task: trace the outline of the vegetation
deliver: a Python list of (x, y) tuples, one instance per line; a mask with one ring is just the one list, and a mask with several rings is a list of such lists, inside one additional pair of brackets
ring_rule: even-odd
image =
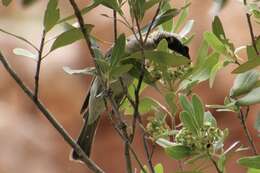
[[(212, 30), (204, 32), (200, 48), (193, 59), (197, 59), (195, 63), (190, 60), (187, 47), (192, 43), (194, 34), (190, 33), (195, 20), (187, 20), (191, 1), (186, 0), (180, 8), (172, 7), (171, 1), (165, 0), (94, 0), (86, 7), (79, 7), (74, 0), (68, 0), (75, 13), (64, 18), (60, 16), (60, 11), (57, 0), (49, 0), (44, 17), (41, 44), (39, 48), (26, 39), (11, 33), (0, 28), (1, 32), (18, 39), (31, 46), (37, 53), (19, 48), (12, 50), (15, 54), (35, 59), (37, 69), (35, 73), (35, 86), (32, 92), (8, 63), (6, 58), (0, 51), (0, 58), (2, 65), (43, 114), (63, 137), (89, 169), (98, 173), (105, 172), (89, 156), (84, 150), (66, 131), (46, 108), (38, 97), (40, 74), (42, 60), (54, 51), (82, 39), (86, 42), (95, 66), (76, 70), (64, 66), (64, 71), (72, 75), (76, 74), (91, 75), (99, 81), (94, 98), (101, 100), (102, 104), (93, 109), (104, 109), (109, 117), (115, 129), (125, 146), (126, 173), (134, 173), (132, 162), (137, 162), (139, 166), (138, 171), (144, 173), (164, 173), (163, 164), (153, 165), (154, 147), (162, 147), (167, 155), (173, 159), (179, 160), (180, 170), (172, 170), (172, 172), (208, 172), (204, 169), (210, 162), (218, 173), (224, 173), (231, 154), (245, 150), (251, 150), (253, 155), (240, 158), (237, 163), (248, 168), (248, 173), (260, 173), (260, 156), (254, 141), (249, 131), (246, 123), (251, 105), (260, 103), (260, 90), (259, 71), (256, 67), (260, 66), (260, 37), (255, 35), (252, 25), (253, 21), (259, 24), (260, 18), (259, 0), (244, 1), (240, 4), (246, 7), (245, 15), (252, 40), (251, 44), (236, 48), (225, 33), (220, 19), (217, 15), (212, 22)], [(209, 81), (209, 86), (213, 87), (216, 74), (222, 69), (235, 64), (236, 68), (232, 71), (236, 76), (232, 88), (221, 105), (205, 105), (199, 96), (193, 91), (194, 87), (205, 81)], [(111, 9), (113, 16), (102, 15), (113, 20), (114, 36), (114, 44), (110, 51), (105, 53), (100, 50), (99, 45), (103, 42), (91, 33), (96, 27), (88, 23), (88, 18), (83, 19), (84, 15), (101, 5)], [(210, 111), (206, 111), (205, 107), (213, 109), (235, 113), (240, 121), (248, 142), (248, 147), (241, 146), (240, 142), (236, 142), (229, 146), (224, 145), (229, 132), (228, 127), (224, 129), (219, 128), (218, 123)], [(138, 127), (142, 132), (142, 138), (146, 156), (146, 163), (142, 162), (132, 145)], [(150, 86), (164, 97), (165, 105), (150, 97), (141, 97), (142, 92)], [(45, 51), (44, 47), (49, 41), (52, 29), (58, 25), (66, 25), (65, 30), (59, 35), (53, 38), (53, 43), (49, 50)], [(127, 38), (124, 33), (118, 33), (117, 28), (118, 21), (134, 34)], [(148, 10), (156, 7), (155, 13), (149, 23), (143, 25), (143, 20)], [(90, 126), (99, 119), (99, 115), (95, 116), (89, 116), (86, 122)], [(247, 55), (247, 61), (243, 62), (238, 54), (242, 49), (246, 49)], [(214, 0), (219, 10), (227, 3), (223, 0)], [(191, 164), (194, 170), (182, 170), (182, 164)], [(256, 130), (260, 132), (260, 117), (259, 115), (254, 126)], [(119, 85), (122, 97), (118, 99), (118, 92), (114, 85)], [(13, 1), (9, 0), (2, 0), (3, 5), (7, 6)], [(34, 1), (24, 0), (23, 4), (30, 4)], [(127, 12), (122, 10), (123, 6), (129, 7)], [(71, 20), (77, 20), (77, 25), (71, 24)], [(131, 123), (124, 121), (128, 117), (132, 119)], [(126, 13), (130, 13), (131, 18), (127, 20)], [(154, 47), (148, 48), (150, 43)], [(143, 115), (149, 113), (149, 117)], [(95, 94), (90, 90), (90, 94)]]

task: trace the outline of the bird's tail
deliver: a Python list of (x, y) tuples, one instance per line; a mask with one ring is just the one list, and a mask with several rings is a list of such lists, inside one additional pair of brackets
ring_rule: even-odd
[[(77, 143), (83, 150), (88, 157), (90, 156), (91, 150), (92, 145), (96, 131), (97, 126), (99, 121), (98, 122), (99, 118), (91, 124), (88, 124), (87, 122), (88, 116), (86, 116), (86, 121), (85, 121), (80, 133), (79, 137), (78, 138)], [(72, 159), (77, 160), (81, 160), (81, 157), (77, 154), (75, 150), (73, 150), (72, 153)], [(87, 112), (86, 113), (87, 115)]]

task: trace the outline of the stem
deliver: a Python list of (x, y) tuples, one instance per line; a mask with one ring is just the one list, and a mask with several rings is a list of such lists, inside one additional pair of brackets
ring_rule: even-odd
[(162, 0), (161, 0), (158, 5), (157, 9), (154, 16), (153, 16), (151, 24), (150, 24), (145, 37), (144, 42), (145, 43), (146, 42), (150, 32), (154, 23), (156, 18), (158, 15), (160, 11), (161, 3), (162, 5)]
[(73, 139), (68, 133), (62, 126), (47, 109), (39, 100), (35, 100), (35, 98), (32, 92), (23, 82), (18, 76), (15, 71), (11, 68), (7, 61), (1, 53), (0, 51), (0, 60), (6, 70), (19, 86), (23, 91), (33, 102), (37, 107), (43, 114), (48, 120), (51, 124), (59, 133), (63, 138), (77, 153), (81, 158), (82, 156), (82, 160), (86, 165), (89, 169), (96, 173), (105, 173), (102, 169), (97, 166), (92, 160), (87, 157), (87, 156), (81, 148)]
[(117, 38), (117, 14), (116, 10), (113, 10), (113, 17), (114, 31), (114, 42), (116, 42)]
[[(128, 141), (129, 137), (127, 131), (127, 127), (125, 123), (121, 122), (119, 122), (123, 125), (122, 130), (123, 134), (127, 140), (125, 140), (125, 149), (124, 147), (125, 152), (126, 168), (128, 173), (132, 173), (133, 172), (131, 159), (130, 152), (129, 139)], [(113, 19), (114, 27), (114, 42), (116, 42), (117, 38), (117, 14), (116, 10), (113, 10), (113, 17), (114, 21)], [(122, 78), (120, 76), (120, 81), (122, 86), (124, 85), (123, 82)]]
[(14, 34), (6, 31), (0, 28), (0, 32), (2, 32), (6, 34), (14, 37), (26, 43), (36, 50), (37, 51), (39, 51), (39, 49), (32, 43), (26, 39), (20, 36)]
[(149, 169), (150, 169), (152, 173), (156, 173), (155, 172), (152, 161), (153, 151), (150, 153), (152, 154), (150, 154), (147, 141), (146, 135), (144, 132), (143, 137), (143, 139), (144, 147), (146, 155), (148, 161)]
[(43, 30), (42, 37), (40, 45), (40, 48), (38, 54), (38, 58), (36, 70), (35, 77), (35, 89), (34, 94), (35, 100), (38, 100), (38, 96), (39, 84), (39, 80), (40, 72), (41, 64), (42, 56), (44, 45), (45, 38), (46, 34), (45, 30)]
[(258, 153), (254, 142), (248, 128), (246, 124), (246, 118), (249, 112), (249, 106), (245, 115), (241, 109), (240, 108), (239, 117), (239, 118), (241, 122), (242, 127), (246, 137), (247, 137), (248, 143), (249, 143), (254, 154), (254, 155), (258, 155)]
[(223, 173), (218, 167), (218, 166), (215, 160), (210, 156), (209, 156), (212, 163), (216, 169), (218, 173)]
[[(256, 45), (256, 42), (253, 29), (251, 19), (251, 17), (249, 13), (246, 13), (246, 16), (249, 29), (252, 42), (252, 44), (254, 48), (257, 55), (259, 55), (259, 52)], [(247, 6), (247, 0), (243, 0), (245, 6)]]

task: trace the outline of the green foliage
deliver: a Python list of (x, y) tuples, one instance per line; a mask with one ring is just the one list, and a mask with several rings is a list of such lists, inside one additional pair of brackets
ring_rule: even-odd
[(255, 70), (251, 70), (240, 74), (235, 78), (234, 83), (230, 91), (230, 95), (231, 97), (235, 97), (240, 96), (247, 93), (255, 87), (256, 83), (257, 82), (260, 75), (260, 73), (259, 72)]
[(117, 65), (120, 59), (120, 57), (121, 59), (123, 55), (124, 56), (125, 45), (126, 43), (125, 35), (123, 34), (121, 35), (120, 35), (116, 41), (115, 46), (113, 48), (111, 58), (111, 66), (113, 66)]
[(60, 17), (60, 12), (58, 6), (58, 0), (49, 0), (47, 7), (46, 11), (45, 9), (44, 22), (44, 27), (46, 32), (47, 32), (53, 28), (57, 23)]
[(260, 157), (259, 155), (257, 156), (252, 156), (240, 158), (237, 162), (241, 165), (249, 168), (260, 169), (260, 163), (259, 165), (260, 161)]
[[(83, 38), (83, 34), (81, 32), (79, 28), (75, 28), (64, 32), (58, 36), (54, 42), (51, 47), (51, 51), (55, 51), (53, 50), (66, 46), (75, 42)], [(93, 27), (93, 25), (86, 24), (85, 27), (88, 33), (89, 32), (90, 32)]]
[(11, 0), (2, 0), (2, 4), (5, 6), (7, 6), (13, 1)]
[[(65, 66), (62, 70), (71, 75), (91, 75), (100, 79), (105, 85), (94, 88), (98, 93), (92, 99), (101, 98), (109, 102), (109, 92), (114, 85), (120, 84), (119, 90), (127, 90), (117, 96), (112, 88), (112, 99), (116, 98), (116, 107), (121, 114), (130, 114), (133, 121), (137, 121), (147, 138), (163, 148), (166, 154), (172, 158), (194, 165), (195, 161), (202, 160), (214, 161), (219, 172), (226, 172), (225, 168), (231, 154), (244, 149), (238, 148), (239, 142), (233, 143), (228, 149), (224, 150), (224, 143), (228, 133), (228, 129), (220, 130), (216, 120), (210, 111), (205, 111), (204, 104), (200, 98), (191, 89), (207, 79), (212, 89), (218, 71), (230, 64), (238, 65), (232, 73), (239, 73), (235, 79), (233, 85), (225, 99), (223, 105), (208, 105), (209, 108), (214, 108), (218, 111), (227, 111), (238, 113), (251, 105), (260, 103), (260, 90), (259, 71), (255, 68), (260, 65), (260, 57), (256, 50), (260, 51), (260, 38), (255, 38), (255, 45), (243, 45), (236, 49), (233, 43), (229, 40), (219, 17), (215, 16), (212, 25), (212, 31), (203, 32), (203, 39), (194, 63), (189, 59), (168, 48), (171, 42), (168, 36), (152, 43), (152, 48), (146, 49), (146, 43), (136, 39), (138, 49), (132, 52), (128, 50), (128, 39), (124, 33), (120, 34), (108, 53), (103, 53), (98, 44), (101, 40), (90, 34), (94, 26), (90, 24), (85, 24), (85, 28), (88, 33), (92, 55), (95, 59), (96, 67), (88, 67), (81, 69), (73, 69)], [(86, 14), (100, 5), (104, 6), (118, 13), (118, 21), (124, 23), (134, 34), (138, 33), (136, 24), (139, 22), (142, 27), (140, 32), (144, 37), (149, 28), (149, 32), (166, 32), (173, 35), (180, 41), (181, 49), (192, 41), (194, 34), (190, 34), (195, 23), (193, 19), (187, 20), (189, 16), (190, 1), (184, 1), (183, 7), (173, 8), (169, 0), (131, 0), (127, 1), (117, 0), (93, 0), (88, 5), (81, 8), (81, 16)], [(50, 50), (47, 54), (39, 58), (44, 58), (53, 51), (71, 44), (83, 38), (82, 29), (76, 27), (66, 22), (67, 29), (59, 35), (46, 41), (43, 46), (53, 40)], [(45, 33), (49, 32), (55, 26), (75, 18), (74, 14), (61, 18), (57, 0), (49, 0), (44, 16), (43, 22)], [(37, 60), (40, 50), (25, 38), (19, 36), (0, 29), (4, 33), (23, 41), (35, 49), (37, 53), (21, 48), (12, 49), (14, 54)], [(248, 167), (248, 173), (259, 173), (260, 156), (251, 156), (239, 159), (238, 164)], [(260, 24), (260, 11), (256, 1), (249, 1), (246, 7), (250, 17)], [(142, 92), (149, 86), (161, 95), (165, 103), (161, 103), (153, 97), (141, 97)], [(146, 12), (160, 3), (159, 12), (154, 21), (144, 22)], [(237, 52), (246, 48), (248, 61), (240, 65), (240, 58)], [(217, 14), (227, 1), (223, 0), (215, 0), (214, 6), (220, 7), (213, 14)], [(155, 173), (164, 173), (165, 171), (162, 164), (158, 164), (154, 167)], [(123, 6), (128, 2), (131, 21), (127, 19)], [(202, 170), (203, 165), (192, 171), (179, 171), (179, 173), (197, 173)], [(128, 136), (132, 137), (130, 132), (135, 126), (127, 121), (127, 130)], [(258, 115), (254, 127), (260, 133), (260, 116)], [(149, 118), (143, 122), (138, 119), (141, 115), (149, 113)], [(3, 6), (7, 6), (13, 1), (9, 0), (2, 0)], [(126, 77), (132, 78), (128, 81), (124, 81), (126, 89), (120, 82)], [(36, 0), (23, 0), (24, 5), (30, 4)], [(105, 109), (103, 101), (97, 109)], [(148, 166), (144, 166), (145, 172), (149, 173)], [(141, 84), (140, 91), (136, 88)], [(139, 40), (139, 34), (134, 36)], [(135, 112), (141, 114), (136, 117)], [(149, 39), (154, 36), (150, 33)], [(123, 122), (126, 117), (122, 116)], [(181, 124), (178, 124), (178, 117)]]
[(175, 145), (177, 146), (173, 146), (165, 148), (165, 150), (166, 154), (167, 154), (174, 159), (179, 160), (183, 159), (191, 155), (192, 154), (192, 150), (189, 147), (181, 145)]

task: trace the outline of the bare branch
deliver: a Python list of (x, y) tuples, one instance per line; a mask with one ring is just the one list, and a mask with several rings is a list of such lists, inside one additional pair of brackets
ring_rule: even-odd
[(95, 162), (88, 158), (86, 154), (84, 152), (80, 147), (73, 139), (68, 133), (62, 126), (39, 100), (35, 100), (34, 98), (34, 94), (32, 92), (24, 83), (18, 76), (15, 71), (11, 68), (7, 61), (1, 53), (0, 51), (0, 60), (6, 70), (19, 86), (23, 91), (33, 102), (37, 107), (43, 114), (48, 120), (51, 124), (59, 133), (68, 144), (81, 156), (83, 161), (87, 166), (89, 169), (96, 173), (105, 173), (104, 171), (95, 164)]

